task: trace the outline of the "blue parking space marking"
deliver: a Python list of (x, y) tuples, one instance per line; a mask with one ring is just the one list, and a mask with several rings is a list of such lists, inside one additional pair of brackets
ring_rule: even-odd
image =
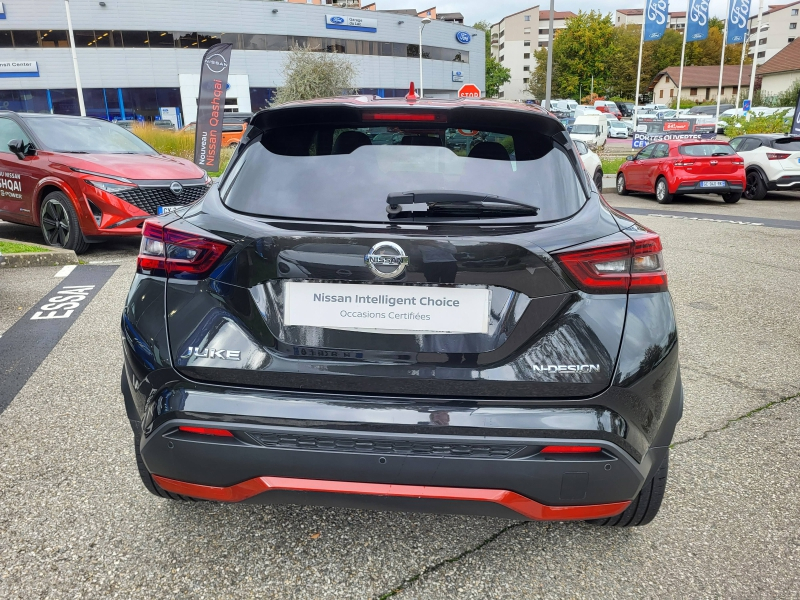
[(116, 270), (117, 266), (79, 266), (65, 278), (0, 337), (0, 414), (7, 408), (28, 380)]

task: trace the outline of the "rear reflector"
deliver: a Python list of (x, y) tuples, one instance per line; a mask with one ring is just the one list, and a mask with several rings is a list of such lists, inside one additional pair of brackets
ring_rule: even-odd
[(228, 244), (215, 240), (210, 240), (196, 234), (164, 226), (156, 222), (146, 221), (143, 228), (140, 252), (137, 261), (137, 272), (186, 279), (201, 279), (208, 275), (219, 260), (229, 248)]
[(386, 121), (415, 122), (447, 123), (446, 115), (439, 113), (417, 112), (365, 112), (362, 117), (363, 121), (376, 121), (381, 122)]
[(179, 426), (179, 431), (204, 435), (222, 437), (233, 437), (233, 435), (230, 431), (222, 429), (201, 427)]
[(487, 502), (499, 504), (531, 520), (556, 521), (599, 519), (619, 515), (630, 505), (630, 501), (591, 505), (557, 506), (545, 505), (512, 491), (495, 489), (443, 487), (319, 480), (265, 476), (255, 478), (227, 487), (209, 486), (179, 481), (156, 475), (152, 477), (160, 487), (167, 491), (195, 498), (218, 501), (235, 502), (243, 501), (263, 493), (280, 490), (325, 493), (353, 494), (367, 496)]
[(547, 446), (540, 452), (547, 454), (565, 454), (588, 453), (599, 453), (602, 449), (598, 446)]
[(569, 273), (579, 288), (590, 293), (645, 293), (663, 291), (667, 290), (667, 275), (664, 269), (661, 244), (659, 235), (641, 226), (641, 229), (625, 229), (625, 234), (634, 240), (630, 242), (620, 242), (553, 254), (563, 268)]
[(791, 155), (788, 153), (767, 153), (766, 155), (769, 160), (783, 160), (789, 158)]

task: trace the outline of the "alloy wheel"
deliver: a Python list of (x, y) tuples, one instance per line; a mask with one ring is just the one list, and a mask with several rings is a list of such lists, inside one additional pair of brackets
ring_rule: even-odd
[(666, 186), (665, 182), (662, 180), (658, 182), (657, 186), (656, 195), (658, 200), (663, 200), (666, 195)]
[(754, 172), (752, 172), (747, 175), (746, 182), (746, 195), (749, 197), (753, 197), (755, 194), (758, 181), (757, 180), (758, 175)]
[(621, 194), (624, 190), (625, 185), (624, 182), (624, 177), (620, 174), (617, 179), (617, 192)]
[(64, 247), (69, 239), (70, 229), (68, 216), (64, 208), (59, 201), (51, 200), (47, 202), (42, 215), (42, 227), (44, 236), (48, 245)]

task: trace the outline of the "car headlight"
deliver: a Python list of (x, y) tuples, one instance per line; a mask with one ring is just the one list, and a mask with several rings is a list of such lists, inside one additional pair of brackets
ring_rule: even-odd
[(111, 194), (115, 194), (115, 195), (128, 190), (134, 189), (137, 186), (126, 185), (115, 183), (96, 181), (87, 179), (85, 182), (95, 187)]

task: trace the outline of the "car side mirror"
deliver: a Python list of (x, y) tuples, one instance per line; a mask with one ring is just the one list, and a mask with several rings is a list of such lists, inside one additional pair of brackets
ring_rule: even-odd
[(630, 155), (626, 157), (626, 161), (632, 161), (634, 160), (634, 156)]
[(9, 150), (16, 155), (19, 160), (24, 160), (26, 153), (26, 145), (22, 139), (12, 139), (8, 144)]

